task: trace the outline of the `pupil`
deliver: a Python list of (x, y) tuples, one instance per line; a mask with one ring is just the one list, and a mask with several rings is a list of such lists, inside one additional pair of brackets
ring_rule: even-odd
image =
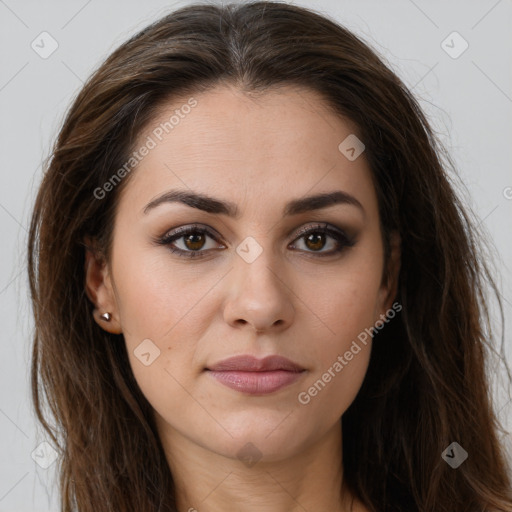
[[(191, 234), (186, 237), (186, 241), (185, 242), (188, 248), (191, 249), (196, 250), (201, 248), (202, 246), (202, 241), (203, 235), (201, 234)], [(192, 247), (188, 244), (192, 243)], [(199, 246), (193, 245), (195, 244), (199, 244)], [(199, 241), (196, 240), (199, 238)], [(196, 239), (194, 242), (194, 238)]]
[(323, 245), (323, 242), (324, 234), (309, 234), (307, 238), (306, 244), (317, 238), (318, 241), (316, 243), (313, 241), (313, 247), (309, 246), (310, 248), (315, 249), (321, 249)]

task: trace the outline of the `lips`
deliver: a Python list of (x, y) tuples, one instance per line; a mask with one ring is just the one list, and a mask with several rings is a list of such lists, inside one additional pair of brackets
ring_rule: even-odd
[(299, 372), (305, 369), (285, 357), (275, 355), (266, 357), (261, 360), (249, 355), (243, 355), (241, 356), (237, 356), (226, 359), (207, 368), (207, 370), (216, 371), (235, 371), (233, 370), (248, 372), (272, 371), (277, 370), (282, 370), (294, 372)]
[(258, 359), (252, 356), (245, 355), (232, 357), (215, 364), (205, 369), (209, 375), (225, 386), (240, 392), (253, 395), (272, 393), (292, 383), (301, 378), (306, 370), (296, 363), (282, 356), (268, 356), (263, 359)]

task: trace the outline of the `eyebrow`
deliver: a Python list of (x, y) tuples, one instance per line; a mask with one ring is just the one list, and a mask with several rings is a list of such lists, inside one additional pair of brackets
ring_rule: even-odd
[[(182, 190), (171, 190), (157, 197), (149, 202), (143, 209), (144, 215), (161, 204), (178, 202), (203, 211), (208, 213), (225, 215), (236, 219), (240, 217), (240, 212), (236, 204), (229, 201), (220, 200), (204, 194)], [(318, 194), (292, 200), (285, 205), (282, 215), (285, 217), (321, 209), (338, 204), (343, 204), (355, 206), (365, 213), (363, 206), (355, 197), (343, 191), (335, 191), (331, 192)]]

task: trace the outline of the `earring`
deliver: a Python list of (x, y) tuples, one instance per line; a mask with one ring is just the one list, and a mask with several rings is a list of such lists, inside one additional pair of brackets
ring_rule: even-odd
[(100, 316), (100, 317), (107, 322), (109, 322), (111, 319), (111, 314), (108, 312), (105, 313)]

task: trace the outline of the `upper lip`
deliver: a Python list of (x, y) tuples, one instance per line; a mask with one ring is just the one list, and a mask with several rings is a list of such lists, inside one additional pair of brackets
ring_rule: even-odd
[(218, 371), (232, 371), (236, 370), (241, 371), (251, 371), (255, 372), (260, 371), (264, 371), (283, 370), (297, 372), (304, 370), (300, 365), (282, 356), (272, 355), (259, 359), (250, 355), (243, 355), (231, 357), (206, 368), (207, 370)]

